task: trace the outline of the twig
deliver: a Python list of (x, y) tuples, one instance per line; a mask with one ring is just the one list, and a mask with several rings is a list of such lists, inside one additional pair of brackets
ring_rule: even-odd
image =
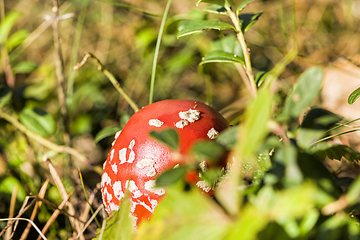
[[(27, 196), (25, 199), (23, 204), (17, 216), (15, 217), (18, 218), (34, 204), (36, 203), (36, 199), (33, 199), (31, 203), (27, 206), (26, 207), (29, 198), (31, 197)], [(16, 220), (12, 219), (5, 227), (0, 233), (0, 237), (6, 232), (8, 228), (12, 226)], [(17, 224), (15, 224), (14, 231), (15, 231)]]
[(11, 221), (24, 220), (29, 222), (40, 235), (44, 240), (48, 240), (47, 239), (36, 225), (34, 222), (28, 219), (24, 218), (2, 218), (4, 219), (0, 219), (0, 221), (9, 221), (9, 220)]
[[(60, 210), (58, 209), (62, 209), (68, 201), (71, 195), (70, 193), (68, 196), (68, 198), (64, 199), (58, 207), (59, 208), (55, 210), (45, 225), (42, 230), (42, 233), (45, 234), (48, 229), (52, 223), (53, 223), (60, 213)], [(40, 236), (36, 239), (39, 240), (40, 240)]]
[(96, 56), (91, 53), (87, 52), (86, 53), (82, 61), (75, 66), (74, 69), (78, 69), (82, 66), (84, 65), (88, 58), (93, 58), (96, 62), (98, 66), (98, 69), (105, 74), (106, 77), (108, 78), (115, 88), (120, 94), (120, 95), (124, 97), (127, 102), (128, 102), (135, 112), (137, 112), (139, 109), (137, 105), (133, 101), (125, 92), (122, 88), (119, 83), (116, 79), (104, 66)]
[[(52, 164), (51, 160), (45, 156), (44, 161), (48, 164), (49, 170), (53, 178), (58, 189), (63, 200), (68, 199), (69, 197), (63, 184), (56, 170)], [(73, 218), (69, 219), (71, 224), (74, 229), (78, 234), (81, 230), (81, 229), (79, 225), (80, 224), (78, 220), (76, 219), (71, 219)], [(69, 214), (74, 215), (75, 215), (75, 209), (71, 202), (67, 201), (66, 206), (67, 204)], [(81, 239), (85, 239), (82, 235)]]
[(63, 73), (64, 67), (63, 60), (60, 43), (59, 26), (58, 27), (59, 19), (59, 5), (58, 0), (53, 0), (53, 5), (52, 11), (54, 15), (52, 26), (53, 26), (54, 44), (56, 53), (55, 56), (55, 65), (57, 78), (59, 87), (58, 90), (58, 96), (60, 108), (62, 116), (62, 125), (65, 132), (64, 137), (64, 141), (66, 145), (70, 145), (70, 139), (68, 133), (68, 112), (66, 102), (65, 80)]
[[(36, 215), (38, 210), (40, 207), (42, 203), (42, 202), (37, 201), (35, 204), (32, 214), (30, 218), (31, 221), (34, 221)], [(48, 179), (47, 179), (41, 188), (39, 192), (39, 197), (43, 198), (45, 195), (46, 191), (49, 181)], [(28, 223), (22, 235), (21, 234), (20, 240), (24, 240), (28, 238), (27, 237), (30, 231), (31, 223)]]
[[(12, 193), (10, 206), (9, 217), (9, 218), (13, 218), (14, 216), (15, 207), (16, 203), (16, 199), (19, 187), (20, 186), (16, 185), (15, 186)], [(11, 239), (12, 232), (11, 228), (8, 228), (5, 235), (5, 239)], [(10, 222), (9, 220), (8, 225)]]
[(104, 205), (102, 203), (95, 212), (88, 221), (83, 228), (78, 234), (75, 239), (78, 239), (80, 236), (86, 229), (94, 219), (99, 212), (99, 211), (103, 209)]
[(0, 118), (3, 118), (10, 123), (16, 128), (22, 132), (30, 138), (34, 140), (40, 144), (48, 148), (57, 152), (61, 152), (70, 154), (72, 155), (89, 166), (90, 166), (90, 163), (88, 159), (82, 154), (75, 149), (67, 146), (62, 145), (58, 145), (29, 130), (23, 125), (14, 117), (4, 112), (0, 109)]

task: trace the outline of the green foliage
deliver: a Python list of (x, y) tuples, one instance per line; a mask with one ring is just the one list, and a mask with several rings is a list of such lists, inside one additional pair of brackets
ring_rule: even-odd
[(129, 194), (130, 193), (127, 189), (125, 196), (121, 201), (119, 207), (122, 211), (114, 211), (106, 221), (106, 225), (104, 229), (98, 230), (97, 237), (93, 240), (108, 239), (115, 239), (128, 240), (133, 239), (134, 225), (134, 219), (129, 215), (131, 202), (130, 203)]
[(208, 20), (184, 20), (180, 22), (178, 26), (178, 32), (177, 37), (179, 38), (188, 35), (201, 32), (205, 30), (214, 29), (214, 30), (218, 30), (235, 29), (229, 24), (224, 22)]
[(200, 65), (213, 62), (228, 62), (244, 64), (244, 59), (236, 55), (230, 53), (217, 50), (215, 51), (213, 51), (205, 55), (201, 62), (200, 61)]
[(349, 104), (353, 104), (360, 96), (360, 88), (358, 88), (352, 92), (349, 96), (348, 98), (348, 102)]
[(321, 68), (317, 67), (312, 67), (304, 72), (299, 78), (295, 87), (292, 92), (288, 96), (285, 102), (285, 105), (282, 113), (280, 114), (279, 119), (286, 118), (284, 119), (293, 118), (297, 118), (301, 114), (304, 109), (310, 105), (316, 98), (318, 96), (323, 78), (323, 72)]
[(45, 137), (51, 136), (55, 132), (56, 128), (56, 124), (54, 118), (49, 114), (43, 110), (41, 109), (33, 108), (35, 109), (26, 108), (20, 113), (19, 114), (19, 118), (22, 123), (30, 130)]
[(179, 139), (178, 140), (178, 135), (175, 129), (171, 128), (161, 131), (152, 131), (150, 132), (150, 136), (154, 138), (171, 148), (175, 150), (178, 149)]
[[(206, 100), (227, 117), (234, 126), (220, 133), (216, 140), (195, 143), (183, 158), (189, 161), (158, 175), (155, 186), (166, 188), (166, 195), (158, 203), (152, 219), (143, 222), (134, 231), (134, 218), (130, 215), (131, 203), (129, 190), (120, 203), (119, 209), (103, 220), (103, 227), (98, 229), (95, 237), (95, 222), (85, 231), (95, 239), (220, 239), (283, 239), (359, 239), (360, 176), (339, 174), (334, 168), (341, 160), (353, 167), (360, 160), (360, 153), (354, 147), (328, 141), (350, 132), (360, 131), (358, 127), (343, 132), (343, 128), (359, 119), (347, 121), (340, 116), (322, 108), (318, 97), (323, 83), (324, 70), (320, 67), (303, 68), (320, 59), (309, 59), (309, 53), (325, 53), (319, 46), (335, 49), (344, 49), (328, 44), (347, 37), (340, 25), (356, 26), (356, 18), (346, 6), (351, 4), (342, 3), (343, 11), (329, 10), (329, 6), (340, 7), (334, 3), (319, 3), (324, 15), (309, 19), (296, 19), (298, 6), (306, 3), (285, 4), (280, 1), (259, 1), (252, 5), (253, 1), (199, 0), (196, 4), (206, 4), (203, 11), (191, 9), (185, 17), (183, 13), (187, 6), (174, 8), (169, 1), (162, 16), (163, 6), (155, 1), (126, 4), (113, 1), (96, 1), (64, 1), (61, 7), (59, 29), (62, 49), (52, 48), (53, 32), (44, 30), (37, 22), (29, 22), (39, 10), (26, 12), (11, 11), (7, 2), (5, 15), (0, 24), (1, 65), (0, 74), (0, 214), (8, 217), (10, 200), (15, 186), (19, 187), (17, 201), (23, 201), (31, 192), (34, 196), (50, 173), (42, 161), (44, 156), (52, 159), (60, 173), (67, 193), (73, 193), (71, 202), (77, 210), (86, 205), (83, 189), (91, 202), (92, 195), (98, 198), (95, 185), (100, 182), (101, 166), (111, 145), (110, 137), (123, 128), (133, 111), (112, 87), (118, 85), (140, 106), (146, 105), (148, 101), (175, 98)], [(43, 224), (48, 220), (56, 206), (50, 203), (60, 204), (62, 196), (58, 186), (51, 184), (39, 213), (33, 222)], [(94, 49), (104, 64), (100, 70), (108, 70), (105, 75), (88, 62), (77, 71), (72, 70), (76, 62), (81, 60), (77, 53)], [(179, 136), (174, 128), (163, 131), (153, 131), (150, 135), (179, 154)], [(67, 239), (76, 229), (71, 227), (72, 217), (70, 221), (56, 220), (47, 234), (49, 239)], [(59, 95), (59, 72), (54, 68), (53, 51), (64, 52), (64, 67), (70, 70), (62, 72), (67, 88), (65, 96)], [(186, 182), (188, 174), (194, 173), (213, 188), (207, 195), (192, 184)], [(275, 20), (261, 11), (251, 12), (249, 7), (267, 6), (280, 12)], [(77, 167), (84, 169), (83, 188), (79, 192), (77, 176), (72, 175)], [(79, 155), (69, 158), (67, 154), (74, 151), (92, 160), (86, 164), (78, 161)], [(353, 104), (360, 95), (359, 87), (348, 96), (348, 103)], [(69, 11), (78, 16), (72, 20), (65, 19)], [(300, 74), (293, 88), (288, 80)], [(7, 85), (12, 76), (17, 80), (14, 87)], [(303, 41), (296, 33), (304, 31), (307, 41)], [(80, 140), (77, 146), (72, 145), (79, 136), (91, 141)], [(152, 5), (152, 11), (135, 7), (144, 3), (144, 8)], [(205, 168), (198, 164), (204, 160), (210, 165)], [(317, 66), (331, 65), (327, 62), (315, 62)], [(113, 73), (112, 84), (105, 79)], [(101, 149), (99, 155), (94, 149), (94, 144)], [(346, 18), (336, 21), (344, 11)], [(59, 107), (69, 110), (64, 116)], [(334, 59), (334, 53), (322, 59)], [(60, 100), (65, 100), (67, 106), (61, 106)], [(349, 31), (354, 38), (355, 27)], [(223, 158), (228, 156), (226, 168)], [(209, 30), (208, 34), (197, 34)], [(5, 226), (0, 220), (1, 229)]]
[(95, 144), (99, 142), (101, 140), (105, 138), (110, 136), (114, 136), (116, 133), (122, 129), (121, 127), (113, 126), (114, 127), (109, 127), (105, 128), (98, 132), (96, 136), (95, 137), (94, 142)]

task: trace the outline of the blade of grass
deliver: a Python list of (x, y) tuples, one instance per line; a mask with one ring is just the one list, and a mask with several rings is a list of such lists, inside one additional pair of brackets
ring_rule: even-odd
[(151, 77), (150, 90), (149, 103), (150, 105), (153, 101), (153, 96), (155, 81), (156, 68), (157, 64), (158, 57), (161, 41), (162, 36), (165, 24), (165, 23), (168, 13), (171, 4), (171, 0), (168, 0), (167, 3), (163, 16), (161, 23), (161, 24), (157, 41), (155, 50), (153, 64)]
[(68, 75), (67, 90), (67, 94), (66, 98), (67, 102), (71, 102), (73, 94), (74, 82), (75, 76), (75, 72), (72, 66), (74, 66), (75, 65), (77, 60), (78, 54), (77, 54), (79, 49), (81, 37), (82, 30), (84, 23), (84, 22), (86, 15), (88, 3), (90, 1), (86, 0), (82, 0), (81, 5), (81, 9), (78, 18), (76, 26), (75, 33), (72, 50), (71, 54), (70, 65)]
[[(93, 216), (94, 214), (94, 212), (91, 206), (91, 204), (87, 195), (85, 187), (83, 180), (83, 179), (80, 168), (78, 169), (79, 173), (80, 179), (82, 186), (85, 197), (90, 210), (92, 214)], [(100, 224), (96, 218), (95, 217), (95, 221), (98, 227), (100, 228)]]
[(97, 215), (100, 211), (101, 210), (102, 210), (104, 206), (102, 203), (93, 214), (86, 224), (85, 225), (81, 231), (76, 237), (75, 239), (79, 239), (80, 236), (86, 229), (95, 218), (96, 221), (96, 217)]

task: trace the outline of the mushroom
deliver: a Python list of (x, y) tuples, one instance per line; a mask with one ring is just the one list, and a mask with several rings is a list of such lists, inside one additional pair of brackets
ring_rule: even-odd
[[(141, 109), (131, 117), (120, 133), (116, 134), (116, 138), (106, 160), (103, 167), (104, 169), (101, 182), (102, 197), (108, 213), (119, 209), (119, 202), (125, 195), (125, 191), (128, 187), (130, 194), (131, 206), (130, 210), (135, 219), (136, 226), (143, 220), (151, 217), (159, 201), (164, 197), (165, 189), (155, 187), (155, 179), (164, 171), (182, 164), (185, 158), (176, 158), (179, 160), (174, 160), (174, 151), (168, 147), (151, 137), (149, 133), (155, 130), (164, 130), (168, 128), (172, 128), (176, 129), (179, 136), (179, 147), (178, 152), (181, 156), (185, 156), (196, 141), (207, 139), (214, 139), (220, 132), (229, 127), (228, 122), (216, 111), (212, 108), (199, 102), (187, 100), (165, 100), (148, 105)], [(204, 182), (199, 181), (194, 183), (205, 191), (209, 191), (209, 186)]]

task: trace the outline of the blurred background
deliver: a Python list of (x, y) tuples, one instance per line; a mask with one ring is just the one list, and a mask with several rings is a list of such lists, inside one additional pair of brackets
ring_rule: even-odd
[[(43, 114), (54, 127), (50, 129), (46, 139), (59, 145), (67, 143), (89, 159), (91, 166), (65, 154), (59, 154), (28, 137), (7, 121), (0, 119), (0, 218), (8, 217), (14, 186), (19, 186), (15, 208), (15, 216), (27, 195), (37, 195), (46, 178), (51, 180), (45, 198), (57, 205), (61, 203), (60, 193), (52, 179), (47, 165), (43, 161), (44, 155), (50, 157), (68, 192), (74, 193), (71, 199), (77, 211), (82, 211), (86, 202), (78, 173), (80, 168), (88, 195), (97, 189), (101, 176), (97, 169), (101, 169), (113, 140), (112, 135), (94, 143), (95, 136), (103, 129), (111, 126), (122, 127), (134, 111), (98, 68), (94, 60), (90, 58), (79, 70), (74, 70), (74, 66), (81, 61), (87, 51), (93, 53), (115, 77), (126, 92), (140, 108), (147, 105), (149, 101), (150, 78), (156, 42), (166, 1), (140, 0), (135, 1), (85, 0), (60, 1), (58, 30), (63, 63), (64, 91), (66, 95), (68, 129), (63, 127), (63, 114), (60, 108), (58, 76), (55, 67), (58, 48), (54, 45), (53, 14), (54, 1), (18, 0), (0, 0), (1, 33), (0, 105), (2, 110), (26, 123), (29, 109)], [(349, 94), (360, 86), (359, 54), (360, 42), (359, 22), (360, 0), (306, 0), (300, 1), (256, 0), (243, 10), (243, 14), (264, 11), (258, 21), (245, 34), (250, 50), (254, 73), (271, 70), (294, 46), (295, 38), (298, 45), (298, 56), (286, 68), (274, 86), (280, 103), (297, 78), (305, 69), (315, 65), (323, 67), (326, 74), (323, 88), (318, 104), (351, 120), (360, 117), (360, 107), (358, 101), (353, 105), (346, 104)], [(232, 64), (214, 63), (198, 66), (203, 56), (214, 48), (219, 41), (231, 36), (230, 32), (209, 31), (177, 39), (177, 22), (183, 19), (219, 19), (229, 22), (226, 16), (211, 14), (203, 11), (209, 4), (202, 3), (196, 6), (196, 1), (185, 0), (177, 1), (173, 0), (170, 8), (159, 53), (154, 94), (154, 101), (169, 99), (191, 99), (207, 103), (219, 111), (233, 124), (237, 123), (250, 95), (236, 69)], [(68, 219), (61, 214), (49, 230), (54, 238), (68, 239), (70, 233)], [(35, 220), (40, 225), (45, 224), (53, 212), (52, 208), (43, 204)], [(357, 146), (359, 136), (355, 133), (342, 140), (350, 145)], [(101, 195), (95, 191), (94, 208), (101, 204)], [(88, 237), (94, 237), (96, 224), (87, 230)], [(4, 19), (10, 15), (14, 19), (12, 24), (4, 24)], [(0, 222), (0, 229), (5, 228), (6, 222)], [(297, 29), (296, 34), (291, 33), (295, 23)], [(12, 78), (7, 70), (11, 66)]]

